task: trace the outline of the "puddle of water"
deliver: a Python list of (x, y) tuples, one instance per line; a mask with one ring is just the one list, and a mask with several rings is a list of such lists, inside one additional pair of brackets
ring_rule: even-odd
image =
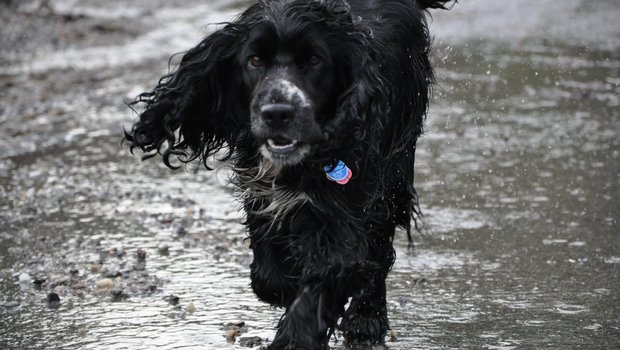
[[(567, 349), (587, 344), (588, 349), (616, 349), (620, 337), (619, 268), (620, 159), (620, 46), (617, 26), (606, 25), (606, 18), (620, 15), (611, 1), (526, 1), (517, 5), (481, 0), (456, 6), (452, 12), (434, 14), (437, 46), (434, 55), (439, 81), (425, 135), (419, 143), (416, 181), (426, 219), (426, 234), (416, 236), (416, 251), (408, 254), (404, 232), (396, 240), (398, 259), (388, 280), (388, 304), (392, 330), (389, 349), (505, 349), (526, 348)], [(218, 174), (197, 170), (171, 172), (155, 162), (141, 163), (119, 147), (121, 126), (133, 118), (121, 101), (152, 84), (166, 68), (165, 56), (188, 47), (207, 30), (207, 22), (224, 20), (236, 10), (218, 3), (191, 5), (181, 2), (137, 1), (122, 15), (136, 20), (119, 34), (98, 36), (63, 47), (43, 45), (41, 50), (4, 54), (0, 70), (0, 250), (0, 348), (18, 349), (167, 349), (242, 348), (226, 342), (226, 322), (244, 321), (240, 337), (273, 338), (280, 312), (256, 300), (249, 287), (248, 266), (251, 260), (238, 206)], [(95, 25), (110, 19), (118, 3), (53, 1), (58, 10)], [(60, 305), (49, 302), (50, 292), (59, 295)], [(138, 18), (149, 18), (161, 25), (142, 23)]]

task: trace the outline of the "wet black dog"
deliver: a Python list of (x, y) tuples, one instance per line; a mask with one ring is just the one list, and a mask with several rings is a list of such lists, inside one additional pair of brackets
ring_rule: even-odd
[(328, 338), (338, 327), (349, 343), (383, 344), (388, 326), (385, 279), (396, 257), (392, 244), (397, 225), (410, 232), (412, 219), (417, 213), (417, 197), (413, 185), (414, 153), (426, 113), (433, 76), (428, 57), (430, 41), (425, 14), (427, 8), (443, 8), (449, 0), (264, 0), (250, 7), (233, 22), (216, 31), (185, 54), (177, 70), (161, 79), (153, 91), (139, 95), (133, 105), (143, 105), (139, 120), (125, 136), (132, 146), (146, 152), (146, 158), (160, 153), (169, 167), (172, 156), (184, 162), (200, 159), (205, 163), (216, 152), (233, 164), (234, 180), (243, 201), (254, 260), (251, 265), (252, 289), (261, 300), (287, 309), (270, 349), (327, 349)]

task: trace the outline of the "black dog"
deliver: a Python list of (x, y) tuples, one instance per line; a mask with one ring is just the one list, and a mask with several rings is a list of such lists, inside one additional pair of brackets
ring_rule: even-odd
[(152, 92), (142, 93), (132, 104), (144, 104), (140, 117), (126, 137), (133, 147), (146, 153), (145, 159), (160, 153), (166, 165), (172, 168), (171, 156), (185, 162), (200, 159), (208, 169), (207, 160), (216, 153), (233, 164), (234, 181), (243, 200), (254, 261), (251, 265), (252, 289), (261, 300), (286, 309), (270, 349), (327, 349), (329, 336), (339, 327), (349, 344), (382, 344), (388, 328), (385, 279), (396, 257), (392, 244), (396, 226), (404, 228), (410, 237), (411, 221), (417, 216), (417, 196), (413, 186), (414, 152), (427, 110), (433, 75), (429, 60), (430, 40), (425, 14), (427, 8), (444, 8), (448, 0), (263, 0), (249, 8), (238, 17), (185, 53), (177, 70), (163, 77)]

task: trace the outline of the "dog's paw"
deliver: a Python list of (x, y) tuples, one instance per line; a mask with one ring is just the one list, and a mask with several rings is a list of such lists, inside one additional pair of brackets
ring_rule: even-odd
[(363, 350), (387, 349), (384, 344), (385, 342), (385, 336), (388, 330), (388, 325), (387, 320), (380, 317), (367, 317), (356, 315), (352, 317), (354, 315), (345, 315), (339, 327), (340, 330), (345, 338), (345, 342), (349, 349), (365, 349)]

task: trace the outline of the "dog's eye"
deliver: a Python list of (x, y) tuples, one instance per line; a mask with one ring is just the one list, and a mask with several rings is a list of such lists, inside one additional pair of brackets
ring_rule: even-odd
[(315, 55), (313, 55), (309, 57), (307, 63), (311, 66), (316, 66), (322, 62), (322, 59), (319, 57)]
[(263, 67), (264, 65), (264, 61), (261, 57), (257, 56), (251, 56), (249, 60), (250, 65), (251, 65), (254, 67)]

